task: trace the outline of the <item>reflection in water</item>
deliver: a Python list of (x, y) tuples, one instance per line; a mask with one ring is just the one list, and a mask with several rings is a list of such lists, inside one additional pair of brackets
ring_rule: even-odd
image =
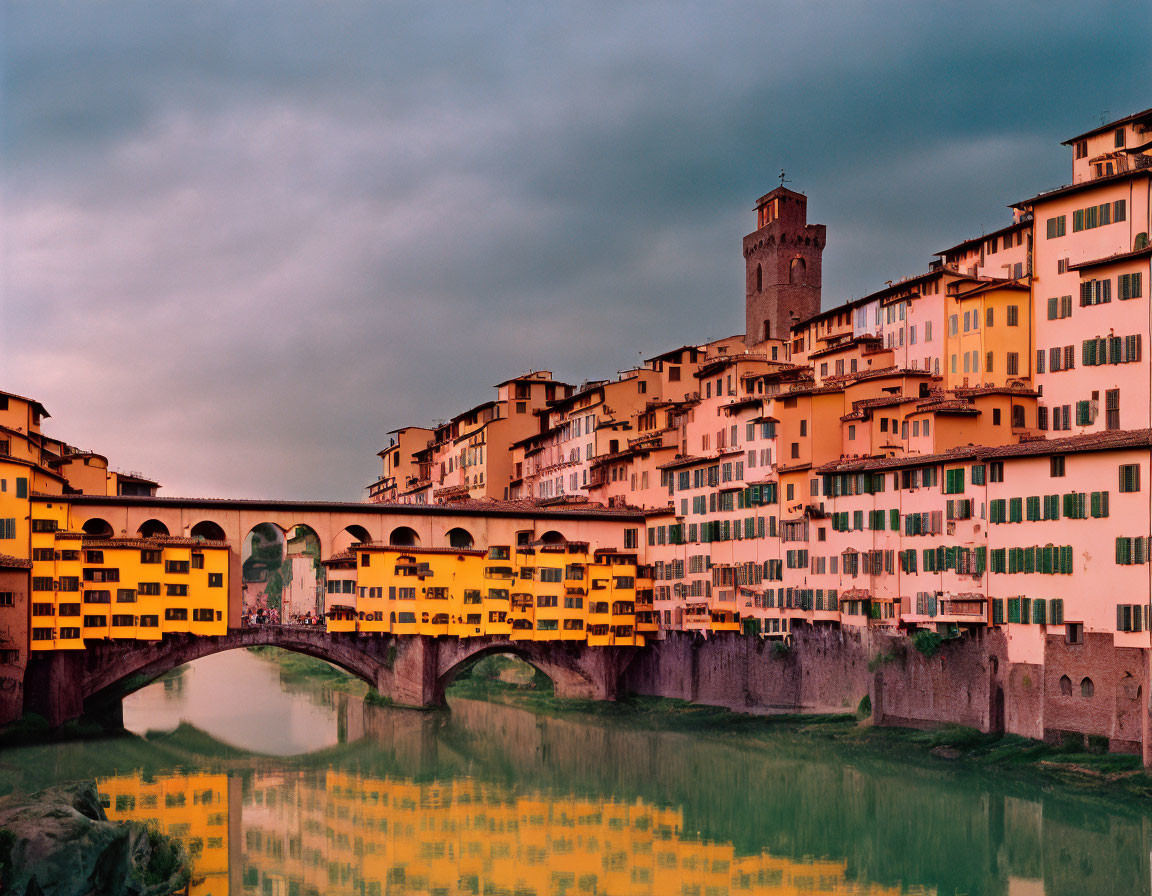
[(283, 689), (277, 664), (243, 650), (234, 650), (206, 657), (182, 669), (180, 677), (160, 681), (129, 696), (123, 703), (125, 728), (143, 734), (150, 730), (169, 731), (187, 721), (223, 742), (245, 750), (276, 755), (290, 755), (317, 750), (339, 742), (341, 703), (347, 704), (346, 696), (328, 689)]
[[(127, 718), (135, 730), (176, 729), (164, 735), (6, 750), (0, 763), (0, 785), (32, 791), (60, 781), (97, 777), (111, 817), (150, 819), (186, 842), (196, 857), (196, 896), (305, 896), (309, 894), (438, 894), (442, 896), (607, 896), (611, 894), (731, 896), (744, 893), (937, 894), (941, 896), (1150, 896), (1148, 807), (1105, 797), (1047, 790), (1027, 781), (926, 757), (914, 762), (892, 760), (865, 748), (776, 729), (756, 735), (665, 730), (626, 721), (543, 715), (495, 703), (454, 699), (449, 713), (425, 713), (378, 707), (323, 687), (283, 683), (274, 662), (238, 651), (195, 663), (182, 675), (182, 691), (159, 684), (140, 694)], [(231, 744), (282, 756), (251, 756), (225, 748), (204, 733)]]
[[(99, 782), (111, 818), (151, 821), (187, 842), (196, 858), (193, 894), (252, 893), (291, 894), (565, 894), (717, 896), (721, 894), (876, 894), (925, 892), (850, 881), (844, 861), (797, 861), (762, 853), (739, 857), (731, 844), (705, 842), (684, 831), (683, 812), (646, 803), (518, 794), (509, 787), (467, 780), (421, 783), (330, 771), (313, 775), (255, 774), (238, 794), (226, 775), (175, 775), (148, 782), (134, 774)], [(238, 837), (239, 891), (229, 873), (228, 832)]]

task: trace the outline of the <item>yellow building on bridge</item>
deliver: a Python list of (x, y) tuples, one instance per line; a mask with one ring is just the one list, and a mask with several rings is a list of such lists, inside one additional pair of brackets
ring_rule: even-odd
[(644, 645), (646, 635), (656, 631), (650, 574), (633, 553), (604, 549), (592, 551), (586, 542), (563, 541), (545, 544), (490, 546), (486, 551), (454, 548), (424, 548), (362, 543), (323, 562), (327, 570), (328, 631), (468, 637), (501, 636), (516, 640), (585, 642), (593, 646)]

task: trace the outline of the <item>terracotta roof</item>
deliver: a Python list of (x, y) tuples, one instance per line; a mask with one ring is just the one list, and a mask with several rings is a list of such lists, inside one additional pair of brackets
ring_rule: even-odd
[(346, 550), (325, 558), (320, 561), (322, 565), (336, 564), (343, 562), (355, 562), (355, 556), (350, 550)]
[(1152, 109), (1146, 109), (1146, 110), (1132, 114), (1120, 119), (1103, 124), (1096, 128), (1078, 135), (1062, 142), (1062, 145), (1070, 145), (1082, 139), (1107, 131), (1116, 129), (1123, 125), (1146, 118), (1152, 119)]
[(1068, 195), (1141, 177), (1152, 177), (1152, 169), (1145, 168), (1122, 172), (1112, 175), (1108, 175), (1069, 185), (1065, 185), (1037, 195), (1031, 198), (1012, 203), (1009, 207), (1016, 208), (1032, 205), (1038, 201)]
[(833, 354), (847, 348), (866, 343), (883, 343), (883, 339), (880, 335), (866, 334), (848, 337), (836, 343), (809, 353), (808, 356), (809, 359)]
[(440, 547), (405, 546), (376, 542), (362, 543), (353, 544), (348, 550), (359, 552), (367, 551), (372, 552), (393, 552), (401, 554), (463, 555), (472, 556), (485, 556), (487, 552), (483, 549)]
[(720, 460), (725, 457), (730, 457), (744, 454), (744, 450), (736, 449), (737, 450), (721, 451), (714, 455), (700, 456), (688, 456), (674, 460), (658, 466), (657, 469), (670, 469), (704, 463), (709, 463)]
[(20, 558), (5, 554), (0, 554), (0, 568), (17, 569), (30, 569), (32, 566), (32, 561), (26, 559)]
[(114, 537), (83, 535), (83, 544), (85, 548), (132, 548), (151, 549), (172, 547), (230, 548), (229, 542), (225, 541), (202, 540), (194, 538), (174, 537), (163, 536), (151, 538), (133, 537)]
[(42, 417), (51, 417), (44, 407), (38, 400), (30, 398), (13, 393), (0, 390), (0, 395), (9, 398), (14, 398), (20, 401), (28, 403), (34, 408), (38, 408)]
[(1147, 247), (1092, 260), (1068, 264), (1068, 270), (1079, 270), (1116, 263), (1143, 257), (1152, 257), (1152, 245)]
[(1152, 447), (1152, 429), (1090, 433), (1056, 439), (1033, 439), (1015, 444), (999, 446), (985, 446), (969, 445), (934, 454), (886, 458), (867, 458), (849, 461), (841, 461), (819, 467), (818, 472), (848, 472), (860, 470), (883, 469), (930, 465), (972, 459), (996, 459)]
[(913, 413), (941, 413), (978, 415), (982, 412), (965, 399), (944, 399), (929, 401), (919, 404)]
[(956, 395), (964, 397), (996, 394), (1015, 395), (1026, 397), (1034, 397), (1039, 395), (1038, 391), (1022, 386), (1016, 387), (1007, 385), (1003, 386), (986, 385), (974, 387), (957, 387), (952, 390)]
[(444, 504), (406, 504), (395, 502), (338, 502), (213, 498), (190, 498), (150, 496), (57, 495), (33, 493), (31, 497), (38, 501), (66, 501), (77, 506), (168, 507), (232, 510), (250, 509), (299, 513), (341, 513), (375, 515), (453, 516), (544, 517), (555, 519), (575, 518), (612, 519), (634, 517), (636, 512), (589, 504), (581, 507), (545, 508), (531, 501), (511, 501), (471, 498)]
[(951, 253), (969, 246), (978, 245), (988, 239), (1021, 229), (1030, 227), (1033, 222), (1029, 219), (1024, 219), (978, 237), (974, 237), (961, 242), (948, 249), (936, 251), (932, 254), (939, 256), (945, 256)]

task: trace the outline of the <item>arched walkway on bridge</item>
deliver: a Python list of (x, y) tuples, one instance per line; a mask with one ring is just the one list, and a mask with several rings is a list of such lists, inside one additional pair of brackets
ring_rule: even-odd
[(392, 530), (387, 543), (394, 546), (413, 547), (419, 546), (420, 540), (418, 535), (415, 530), (407, 526), (401, 526)]
[(203, 520), (192, 526), (189, 533), (190, 537), (208, 541), (226, 541), (227, 539), (225, 531), (220, 525), (213, 521), (209, 520)]
[(84, 533), (91, 536), (102, 537), (111, 537), (115, 534), (112, 526), (104, 519), (97, 517), (93, 517), (84, 522), (82, 529)]
[(169, 528), (161, 521), (154, 519), (149, 519), (140, 525), (137, 533), (140, 537), (147, 538), (151, 538), (161, 536), (170, 536)]
[(338, 554), (347, 551), (354, 545), (360, 543), (366, 543), (372, 540), (369, 532), (362, 525), (354, 524), (346, 527), (336, 535), (333, 541), (333, 554)]

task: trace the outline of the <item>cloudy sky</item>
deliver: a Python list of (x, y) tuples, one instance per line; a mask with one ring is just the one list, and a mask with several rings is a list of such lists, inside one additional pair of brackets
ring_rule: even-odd
[(1069, 180), (1070, 159), (1061, 139), (1149, 105), (1151, 19), (1130, 3), (711, 2), (413, 3), (258, 0), (51, 2), (0, 0), (0, 120), (4, 189), (0, 306), (0, 389), (40, 397), (51, 413), (49, 432), (162, 480), (164, 494), (359, 499), (375, 475), (388, 429), (443, 418), (491, 396), (490, 385), (531, 368), (549, 368), (568, 381), (608, 376), (670, 346), (743, 330), (742, 236), (753, 227), (752, 204), (786, 168), (792, 187), (808, 194), (810, 220), (826, 224), (825, 308), (924, 269), (933, 251), (1008, 222), (1007, 204)]

